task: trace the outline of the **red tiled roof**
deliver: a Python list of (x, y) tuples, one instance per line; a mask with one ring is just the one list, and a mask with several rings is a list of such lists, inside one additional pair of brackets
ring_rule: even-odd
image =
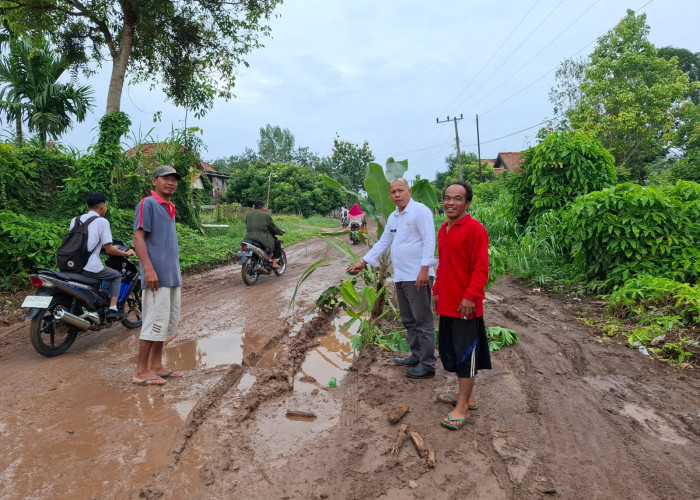
[(510, 172), (517, 174), (519, 174), (520, 170), (520, 166), (523, 161), (522, 152), (502, 152), (498, 154), (498, 155), (494, 163), (494, 169), (499, 168), (504, 168)]

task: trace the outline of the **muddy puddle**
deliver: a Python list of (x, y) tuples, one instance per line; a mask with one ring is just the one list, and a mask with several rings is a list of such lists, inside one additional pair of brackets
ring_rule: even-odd
[[(59, 382), (47, 392), (36, 394), (31, 403), (3, 419), (2, 434), (3, 445), (14, 450), (13, 454), (16, 458), (3, 472), (3, 483), (12, 485), (16, 498), (89, 498), (97, 491), (116, 491), (125, 473), (135, 483), (146, 482), (154, 471), (166, 466), (170, 463), (170, 447), (189, 409), (174, 409), (165, 399), (162, 392), (136, 390), (125, 396), (125, 389), (102, 384), (99, 391), (84, 391), (80, 386)], [(73, 464), (89, 465), (89, 474), (74, 474), (69, 472)], [(130, 433), (114, 433), (109, 430), (122, 429), (126, 426), (130, 428)], [(33, 497), (30, 493), (42, 492), (39, 497)], [(143, 447), (149, 442), (157, 445)]]
[[(357, 333), (357, 324), (351, 326), (349, 330), (342, 328), (350, 317), (343, 316), (334, 319), (326, 334), (316, 338), (317, 345), (308, 351), (301, 368), (295, 376), (293, 394), (277, 398), (262, 404), (257, 411), (254, 440), (256, 453), (261, 459), (266, 456), (271, 466), (282, 466), (290, 456), (290, 451), (305, 446), (320, 434), (338, 424), (342, 405), (333, 393), (343, 380), (356, 355), (351, 345), (351, 336)], [(264, 368), (271, 365), (284, 353), (280, 350), (269, 353), (258, 365)], [(334, 378), (335, 387), (329, 387), (329, 382)]]
[(357, 353), (351, 346), (351, 337), (356, 334), (359, 323), (355, 322), (348, 330), (342, 327), (350, 318), (344, 315), (334, 319), (330, 326), (327, 334), (316, 339), (319, 344), (308, 352), (300, 371), (295, 378), (294, 392), (309, 392), (318, 387), (329, 387), (330, 380), (335, 379), (335, 384), (340, 384)]
[(198, 337), (181, 341), (176, 341), (164, 348), (165, 365), (174, 370), (194, 370), (206, 368), (212, 368), (223, 365), (241, 364), (244, 357), (256, 352), (263, 346), (265, 338), (264, 334), (247, 332), (241, 328), (211, 332), (203, 332)]

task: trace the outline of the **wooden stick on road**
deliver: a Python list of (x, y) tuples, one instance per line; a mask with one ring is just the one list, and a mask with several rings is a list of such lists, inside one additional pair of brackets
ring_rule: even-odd
[(406, 436), (408, 428), (408, 424), (402, 424), (399, 431), (396, 442), (394, 446), (391, 451), (392, 454), (397, 456)]

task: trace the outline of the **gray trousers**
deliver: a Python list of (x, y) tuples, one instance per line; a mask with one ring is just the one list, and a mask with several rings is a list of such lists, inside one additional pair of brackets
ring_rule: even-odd
[(407, 330), (407, 338), (411, 351), (411, 357), (417, 359), (420, 365), (429, 370), (434, 371), (436, 366), (435, 345), (435, 332), (433, 315), (431, 307), (431, 290), (433, 279), (431, 276), (430, 284), (417, 291), (415, 281), (404, 281), (395, 283), (400, 315), (402, 323)]
[(118, 297), (120, 292), (122, 277), (121, 273), (114, 269), (105, 266), (100, 272), (82, 271), (81, 274), (87, 277), (107, 281), (110, 283), (110, 297)]

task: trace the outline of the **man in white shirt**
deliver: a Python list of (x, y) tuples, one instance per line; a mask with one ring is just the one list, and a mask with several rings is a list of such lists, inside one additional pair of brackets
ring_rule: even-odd
[(397, 208), (387, 219), (384, 231), (379, 240), (361, 260), (350, 267), (347, 271), (354, 274), (363, 269), (367, 264), (376, 267), (380, 256), (390, 248), (393, 268), (393, 275), (402, 323), (407, 330), (407, 337), (411, 352), (411, 356), (407, 358), (393, 358), (396, 365), (413, 367), (405, 371), (406, 375), (413, 378), (434, 377), (436, 360), (435, 351), (435, 332), (431, 301), (431, 287), (434, 275), (435, 228), (431, 211), (423, 204), (411, 199), (412, 190), (405, 179), (401, 178), (390, 182), (390, 197)]
[[(111, 255), (129, 257), (135, 253), (131, 248), (126, 253), (116, 248), (112, 243), (112, 237), (110, 223), (104, 216), (107, 212), (106, 199), (102, 193), (92, 193), (87, 196), (88, 212), (80, 216), (81, 223), (94, 217), (98, 217), (87, 226), (88, 236), (87, 248), (92, 252), (87, 263), (80, 274), (90, 278), (108, 281), (110, 285), (110, 304), (107, 314), (107, 318), (113, 320), (123, 319), (127, 315), (117, 310), (117, 303), (120, 290), (122, 277), (119, 271), (104, 266), (100, 258), (100, 251), (104, 247), (106, 252)], [(76, 219), (72, 219), (70, 227), (72, 230)]]

